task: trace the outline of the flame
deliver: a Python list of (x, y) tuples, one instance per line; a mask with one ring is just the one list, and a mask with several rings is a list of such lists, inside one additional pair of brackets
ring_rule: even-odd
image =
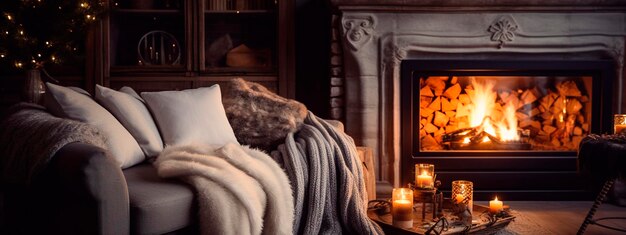
[(474, 91), (470, 96), (473, 103), (470, 116), (470, 125), (475, 127), (481, 125), (486, 116), (490, 116), (496, 99), (496, 94), (493, 90), (495, 83), (492, 81), (487, 81), (482, 83), (477, 81), (472, 76), (471, 81)]
[[(472, 127), (481, 127), (487, 133), (498, 138), (502, 141), (515, 141), (520, 139), (517, 129), (518, 127), (518, 123), (516, 115), (516, 106), (510, 101), (504, 105), (502, 118), (499, 120), (493, 120), (492, 116), (496, 101), (497, 95), (494, 89), (495, 85), (495, 81), (485, 80), (482, 82), (477, 81), (473, 76), (471, 82), (474, 92), (469, 94), (472, 101), (471, 108), (471, 113), (469, 117), (469, 120)], [(490, 138), (486, 137), (481, 142), (489, 142)]]

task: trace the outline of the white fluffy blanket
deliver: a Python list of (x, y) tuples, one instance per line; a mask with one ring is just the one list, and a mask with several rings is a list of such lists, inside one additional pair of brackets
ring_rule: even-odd
[(294, 209), (293, 197), (289, 181), (285, 173), (272, 158), (260, 151), (236, 144), (228, 144), (222, 147), (217, 146), (197, 145), (177, 146), (167, 147), (158, 157), (154, 164), (158, 171), (159, 176), (166, 178), (174, 177), (184, 179), (196, 188), (199, 207), (200, 230), (202, 234), (292, 234), (293, 229)]

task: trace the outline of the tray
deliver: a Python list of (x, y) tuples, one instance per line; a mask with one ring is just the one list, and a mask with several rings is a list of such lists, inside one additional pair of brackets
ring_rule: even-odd
[[(473, 224), (469, 231), (465, 231), (466, 228), (460, 225), (457, 226), (452, 219), (450, 209), (450, 203), (444, 203), (444, 217), (447, 218), (451, 225), (448, 230), (441, 233), (446, 235), (450, 234), (463, 234), (486, 235), (494, 234), (508, 226), (508, 225), (516, 218), (508, 213), (504, 213), (494, 221), (489, 221), (487, 213), (488, 207), (480, 205), (473, 205)], [(414, 214), (413, 227), (407, 229), (396, 227), (392, 225), (392, 218), (390, 213), (383, 214), (379, 214), (372, 210), (368, 210), (368, 217), (379, 224), (387, 232), (394, 234), (426, 234), (427, 229), (433, 224), (432, 217), (427, 216), (426, 221), (422, 221), (421, 210), (414, 210), (413, 213)], [(431, 232), (432, 235), (437, 233)]]

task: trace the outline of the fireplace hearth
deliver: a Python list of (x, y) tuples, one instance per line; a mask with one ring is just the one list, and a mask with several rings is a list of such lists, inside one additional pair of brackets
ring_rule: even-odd
[[(626, 2), (618, 0), (564, 0), (552, 1), (518, 0), (473, 1), (469, 3), (453, 0), (419, 1), (331, 0), (337, 11), (333, 39), (342, 43), (341, 58), (332, 58), (345, 69), (333, 74), (332, 95), (333, 114), (340, 114), (345, 122), (346, 132), (352, 136), (357, 144), (373, 148), (377, 179), (390, 182), (397, 187), (407, 183), (412, 177), (410, 169), (417, 160), (434, 163), (443, 186), (449, 187), (451, 180), (462, 179), (473, 180), (478, 194), (506, 193), (518, 199), (577, 199), (583, 185), (577, 179), (575, 151), (576, 142), (588, 133), (610, 132), (610, 114), (626, 111), (624, 72), (624, 48), (626, 32)], [(495, 83), (495, 102), (502, 106), (487, 119), (462, 120), (450, 97), (434, 94), (429, 101), (431, 106), (438, 95), (446, 98), (448, 110), (433, 110), (432, 120), (428, 120), (430, 110), (420, 109), (422, 83), (431, 77), (445, 77), (443, 93), (453, 85), (452, 80), (456, 77), (462, 94), (470, 95), (466, 90), (473, 77), (481, 83), (491, 80)], [(412, 76), (409, 99), (405, 97), (401, 65), (411, 60), (430, 61), (458, 61), (481, 71), (450, 71), (450, 64), (442, 74), (434, 71), (438, 63), (411, 68), (428, 72)], [(512, 92), (524, 103), (515, 105), (517, 129), (504, 121), (511, 133), (517, 132), (518, 139), (509, 140), (488, 127), (497, 125), (492, 122), (502, 120)], [(422, 117), (431, 125), (426, 133), (432, 137), (429, 143), (419, 140)], [(405, 125), (403, 102), (407, 99), (414, 102), (408, 109), (418, 111), (408, 116), (413, 126)], [(514, 81), (516, 89), (504, 95), (501, 80)], [(472, 128), (475, 133), (465, 133), (463, 137), (446, 135), (462, 128)], [(562, 96), (560, 89), (572, 87), (582, 93)], [(580, 72), (587, 69), (591, 71), (607, 71), (608, 76)], [(529, 68), (505, 61), (526, 61)], [(564, 106), (566, 110), (561, 117), (556, 110)], [(476, 66), (476, 62), (488, 62), (491, 66)], [(404, 137), (405, 130), (410, 130), (410, 138)], [(600, 63), (602, 68), (592, 67), (593, 63)], [(543, 98), (546, 108), (541, 110)], [(568, 72), (569, 67), (579, 71)], [(471, 144), (464, 143), (468, 137)]]
[[(404, 60), (401, 64), (401, 104), (402, 182), (407, 183), (412, 180), (414, 163), (428, 163), (436, 165), (438, 178), (444, 182), (460, 179), (473, 181), (479, 186), (477, 191), (478, 197), (491, 198), (496, 193), (511, 199), (545, 199), (549, 197), (575, 199), (588, 199), (586, 182), (578, 177), (576, 163), (576, 151), (581, 140), (589, 133), (606, 133), (611, 131), (614, 72), (612, 61), (568, 61), (554, 60), (534, 61), (512, 60)], [(450, 185), (442, 184), (442, 190), (449, 190)]]

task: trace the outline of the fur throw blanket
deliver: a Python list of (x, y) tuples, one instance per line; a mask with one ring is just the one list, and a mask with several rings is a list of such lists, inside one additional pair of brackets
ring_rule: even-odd
[(97, 128), (91, 125), (71, 120), (56, 117), (47, 112), (43, 106), (27, 103), (20, 103), (7, 110), (6, 116), (0, 123), (0, 182), (10, 184), (20, 184), (27, 185), (45, 166), (59, 149), (69, 143), (76, 142), (82, 142), (94, 145), (106, 150), (105, 138)]
[(295, 209), (294, 234), (383, 234), (382, 229), (367, 217), (367, 196), (363, 173), (355, 144), (349, 136), (337, 130), (328, 123), (309, 112), (300, 131), (296, 133), (290, 133), (283, 144), (279, 146), (277, 151), (272, 152), (272, 156), (287, 172), (294, 191)]
[(307, 110), (305, 106), (299, 102), (281, 97), (259, 84), (252, 82), (248, 82), (240, 78), (232, 80), (227, 88), (223, 102), (227, 116), (237, 138), (241, 144), (248, 145), (270, 151), (274, 149), (279, 144), (283, 142), (288, 133), (295, 132), (299, 129), (303, 121), (307, 114)]
[(253, 234), (291, 234), (293, 230), (293, 199), (291, 189), (286, 175), (276, 162), (266, 154), (257, 150), (231, 143), (222, 147), (202, 145), (174, 146), (168, 147), (160, 154), (154, 163), (160, 176), (166, 178), (172, 177), (181, 178), (196, 188), (199, 205), (199, 212), (200, 230), (202, 234), (222, 234), (226, 235)]

